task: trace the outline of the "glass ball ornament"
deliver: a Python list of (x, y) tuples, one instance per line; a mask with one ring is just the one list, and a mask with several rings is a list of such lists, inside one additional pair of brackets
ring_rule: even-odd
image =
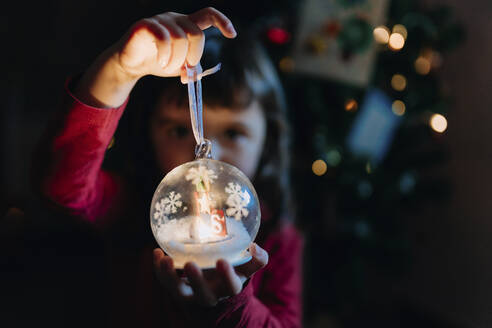
[(218, 259), (225, 259), (233, 265), (239, 265), (252, 259), (247, 248), (255, 238), (259, 229), (261, 216), (258, 197), (253, 186), (247, 177), (236, 167), (220, 161), (209, 158), (197, 158), (196, 160), (182, 164), (171, 171), (162, 179), (155, 192), (151, 203), (150, 220), (153, 234), (160, 247), (173, 259), (175, 268), (183, 268), (186, 262), (194, 262), (202, 268), (214, 268)]

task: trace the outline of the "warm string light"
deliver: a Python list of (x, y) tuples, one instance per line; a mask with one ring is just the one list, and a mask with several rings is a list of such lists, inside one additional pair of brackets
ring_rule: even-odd
[(392, 110), (394, 114), (398, 116), (402, 116), (405, 114), (406, 108), (406, 107), (403, 101), (399, 100), (395, 100), (392, 105)]
[(327, 169), (327, 165), (323, 160), (319, 159), (315, 161), (314, 161), (312, 165), (312, 170), (315, 175), (320, 176), (324, 175), (326, 173)]
[(404, 47), (408, 34), (407, 30), (405, 26), (400, 24), (395, 24), (391, 32), (387, 27), (382, 25), (377, 27), (373, 30), (373, 36), (376, 42), (383, 45), (387, 44), (389, 48), (394, 51), (399, 51)]
[(407, 30), (405, 26), (400, 24), (397, 24), (393, 26), (393, 30), (392, 31), (393, 33), (397, 33), (403, 36), (404, 40), (406, 40), (408, 35), (408, 34)]
[(438, 51), (428, 48), (422, 49), (421, 56), (427, 59), (431, 64), (431, 68), (435, 68), (439, 67), (442, 63), (442, 58)]
[(443, 133), (447, 128), (448, 123), (447, 122), (446, 118), (443, 115), (439, 114), (433, 114), (430, 118), (429, 123), (432, 129), (437, 132), (439, 133)]
[(402, 49), (404, 46), (405, 42), (405, 38), (399, 33), (392, 33), (390, 36), (388, 44), (390, 49), (394, 51), (398, 51)]
[(430, 72), (431, 68), (431, 62), (426, 58), (422, 56), (419, 56), (415, 62), (415, 69), (419, 75), (426, 75)]
[(394, 74), (391, 80), (391, 85), (395, 91), (402, 91), (406, 88), (407, 84), (407, 80), (406, 79), (403, 75), (399, 74)]
[(426, 75), (434, 68), (438, 68), (442, 63), (442, 58), (438, 52), (431, 49), (422, 49), (421, 53), (414, 63), (415, 69), (417, 73), (422, 75)]
[(373, 35), (376, 42), (380, 44), (387, 44), (389, 40), (390, 36), (390, 32), (388, 28), (385, 26), (377, 26), (373, 31)]
[(358, 104), (356, 100), (354, 99), (350, 99), (346, 101), (344, 107), (346, 111), (351, 112), (355, 112), (358, 108)]

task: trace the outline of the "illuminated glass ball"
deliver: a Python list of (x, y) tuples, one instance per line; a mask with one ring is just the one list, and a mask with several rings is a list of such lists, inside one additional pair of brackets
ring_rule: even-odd
[(237, 265), (247, 262), (251, 257), (248, 251), (249, 244), (255, 239), (259, 228), (261, 216), (259, 202), (255, 189), (247, 177), (235, 167), (223, 162), (207, 158), (197, 160), (180, 165), (168, 173), (160, 183), (155, 192), (152, 201), (150, 215), (151, 228), (155, 238), (162, 249), (173, 259), (175, 267), (182, 268), (187, 262), (191, 261), (203, 268), (215, 267), (216, 261), (220, 259), (225, 259), (233, 265)]

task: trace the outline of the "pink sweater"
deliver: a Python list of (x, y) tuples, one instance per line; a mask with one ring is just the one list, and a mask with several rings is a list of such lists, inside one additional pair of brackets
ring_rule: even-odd
[[(253, 276), (238, 295), (231, 297), (212, 308), (187, 307), (181, 308), (164, 295), (153, 276), (152, 253), (151, 245), (136, 256), (121, 256), (117, 253), (113, 261), (111, 277), (114, 303), (110, 306), (112, 314), (112, 324), (119, 327), (126, 326), (151, 327), (160, 322), (161, 326), (196, 327), (218, 326), (223, 327), (299, 327), (301, 323), (301, 299), (302, 237), (292, 225), (285, 226), (269, 234), (261, 246), (269, 253), (269, 264)], [(42, 189), (45, 196), (55, 203), (79, 217), (89, 221), (102, 228), (109, 226), (118, 219), (118, 209), (128, 205), (123, 200), (125, 189), (121, 179), (100, 168), (108, 145), (117, 127), (119, 120), (125, 109), (126, 103), (118, 108), (106, 109), (95, 108), (84, 104), (73, 96), (66, 83), (64, 104), (66, 115), (60, 118), (61, 122), (58, 130), (50, 132), (55, 135), (51, 143), (51, 154), (47, 174), (42, 179)], [(149, 213), (142, 213), (143, 217)]]

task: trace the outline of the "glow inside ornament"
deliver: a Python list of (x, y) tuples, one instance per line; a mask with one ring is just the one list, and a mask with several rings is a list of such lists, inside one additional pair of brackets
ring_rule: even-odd
[(197, 141), (196, 160), (182, 164), (171, 171), (162, 179), (154, 194), (151, 205), (150, 217), (152, 232), (160, 247), (173, 259), (175, 268), (181, 268), (188, 262), (194, 262), (202, 268), (213, 268), (217, 260), (224, 259), (237, 266), (252, 259), (247, 249), (256, 236), (259, 228), (261, 215), (257, 194), (249, 179), (238, 169), (231, 165), (211, 158), (211, 142), (203, 138), (200, 78), (208, 72), (201, 73), (201, 68), (199, 64), (193, 68), (187, 68), (188, 76), (188, 89), (190, 96), (190, 108), (193, 131)]

